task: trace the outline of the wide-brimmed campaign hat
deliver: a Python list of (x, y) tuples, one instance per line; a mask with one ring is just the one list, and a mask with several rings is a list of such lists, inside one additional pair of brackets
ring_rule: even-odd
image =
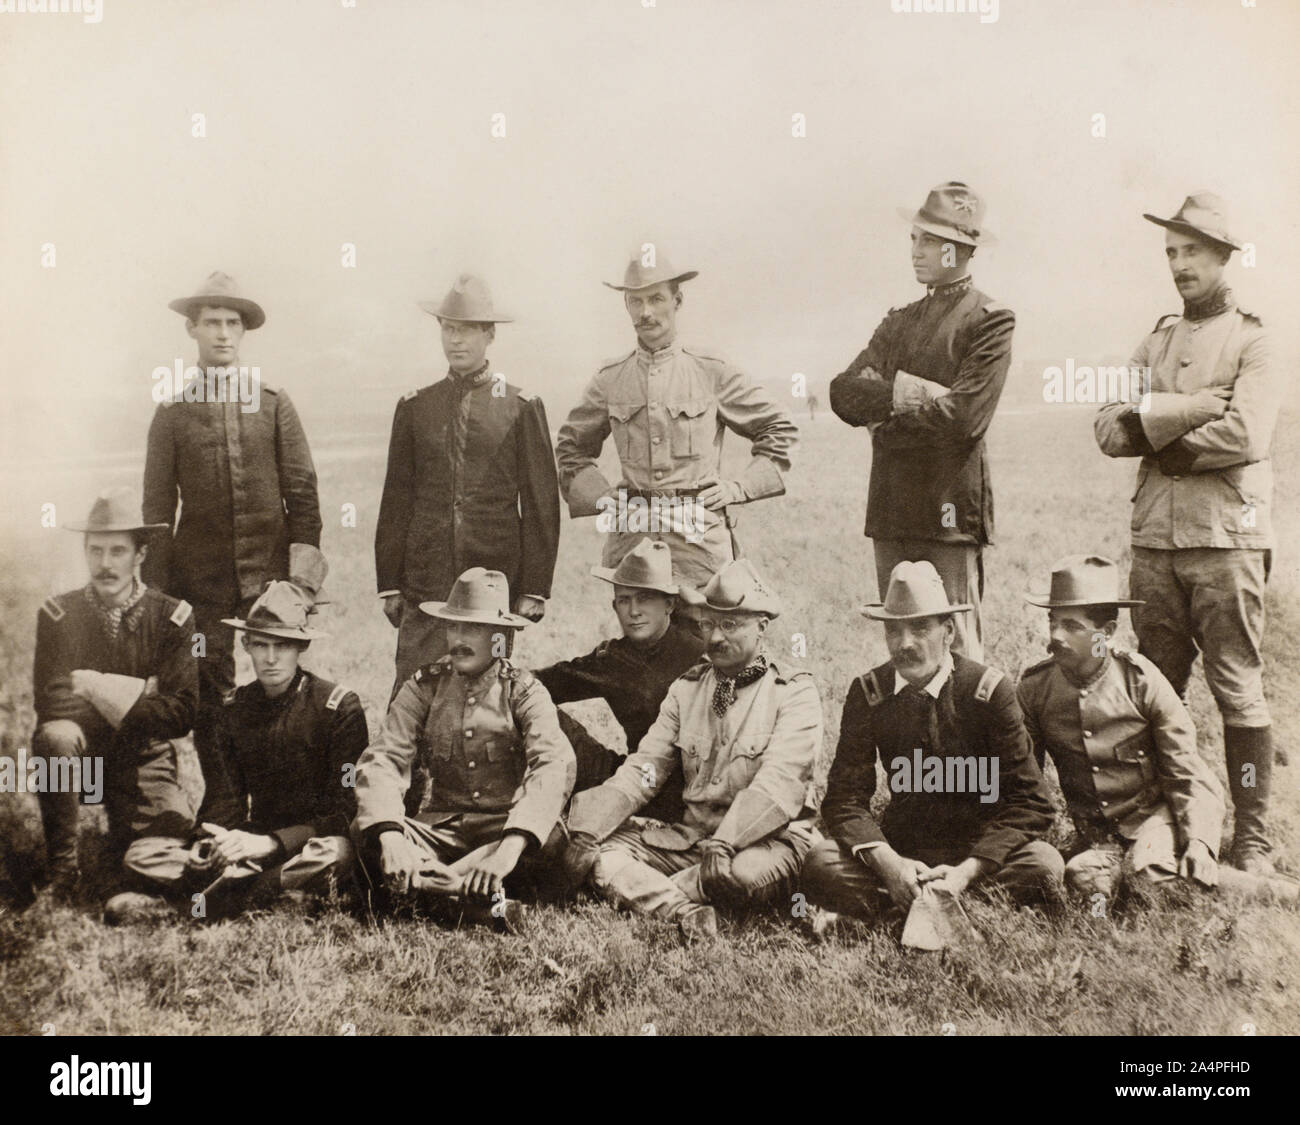
[(1191, 233), (1236, 250), (1242, 250), (1242, 245), (1228, 233), (1227, 207), (1225, 201), (1217, 195), (1209, 192), (1198, 192), (1188, 196), (1175, 214), (1167, 219), (1148, 213), (1142, 214), (1145, 219), (1160, 226), (1186, 233)]
[(647, 265), (643, 263), (644, 254), (637, 253), (633, 255), (626, 267), (622, 284), (602, 282), (605, 286), (618, 291), (626, 291), (642, 289), (664, 282), (680, 282), (692, 279), (698, 276), (698, 270), (678, 270), (665, 256), (655, 253), (653, 265)]
[(168, 304), (169, 308), (192, 320), (195, 309), (204, 306), (231, 308), (239, 312), (246, 329), (256, 329), (265, 322), (265, 313), (257, 303), (239, 294), (238, 286), (233, 277), (221, 271), (213, 271), (192, 295), (175, 299)]
[(682, 586), (681, 596), (690, 606), (703, 607), (722, 613), (764, 614), (773, 618), (779, 616), (782, 606), (777, 594), (764, 582), (748, 559), (736, 559), (724, 565), (703, 588), (697, 590)]
[(307, 628), (307, 620), (311, 608), (301, 591), (291, 581), (271, 581), (249, 610), (246, 619), (222, 619), (224, 623), (244, 632), (270, 636), (283, 639), (308, 641), (325, 637), (325, 633)]
[(446, 602), (421, 602), (420, 609), (427, 614), (442, 620), (498, 625), (512, 628), (523, 628), (531, 623), (529, 619), (510, 612), (510, 596), (506, 576), (501, 572), (476, 566), (461, 574), (454, 584)]
[(1095, 555), (1076, 555), (1063, 558), (1053, 564), (1049, 592), (1045, 594), (1027, 594), (1026, 601), (1030, 604), (1045, 608), (1084, 607), (1106, 605), (1129, 607), (1145, 604), (1142, 600), (1126, 599), (1119, 596), (1119, 571), (1117, 565), (1108, 558)]
[(898, 208), (899, 215), (913, 225), (935, 236), (974, 246), (986, 245), (996, 240), (984, 227), (985, 205), (981, 197), (963, 182), (949, 181), (932, 189), (921, 208), (915, 212), (905, 208)]
[(950, 604), (941, 578), (933, 564), (926, 560), (900, 562), (892, 570), (884, 602), (873, 602), (860, 607), (860, 612), (874, 620), (906, 620), (949, 615), (974, 608), (969, 604)]
[(623, 586), (652, 590), (671, 595), (679, 594), (679, 586), (673, 581), (671, 551), (666, 543), (646, 538), (636, 545), (620, 562), (616, 568), (596, 567), (591, 568), (591, 574), (604, 581)]
[(143, 520), (137, 492), (127, 487), (123, 486), (105, 490), (94, 501), (85, 522), (64, 524), (66, 530), (77, 532), (112, 532), (153, 531), (167, 529), (170, 525), (166, 523), (147, 523)]
[(420, 309), (442, 320), (476, 323), (510, 323), (513, 318), (496, 311), (490, 289), (485, 280), (475, 274), (461, 273), (440, 303), (428, 302), (418, 302)]

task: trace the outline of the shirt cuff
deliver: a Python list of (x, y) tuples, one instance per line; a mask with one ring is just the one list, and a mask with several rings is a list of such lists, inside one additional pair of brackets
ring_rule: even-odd
[(380, 591), (377, 596), (381, 599), (385, 599), (390, 596), (401, 594), (401, 591), (397, 589)]

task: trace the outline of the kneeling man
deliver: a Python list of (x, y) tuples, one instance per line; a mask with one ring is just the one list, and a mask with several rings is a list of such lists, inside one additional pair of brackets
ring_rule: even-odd
[[(849, 688), (821, 815), (830, 838), (814, 847), (802, 871), (801, 888), (812, 904), (871, 920), (890, 900), (907, 910), (926, 886), (956, 896), (978, 881), (995, 882), (1023, 902), (1045, 898), (1057, 904), (1063, 864), (1059, 853), (1042, 839), (1052, 825), (1053, 811), (1040, 772), (1033, 759), (1012, 683), (999, 672), (950, 651), (956, 634), (954, 615), (971, 607), (949, 604), (940, 576), (930, 562), (901, 562), (892, 571), (885, 601), (862, 607), (864, 615), (883, 622), (891, 661), (856, 679)], [(878, 757), (890, 780), (891, 800), (879, 822), (870, 812)]]
[(1162, 886), (1180, 877), (1253, 897), (1295, 899), (1297, 885), (1217, 864), (1225, 807), (1222, 789), (1198, 751), (1195, 725), (1175, 690), (1151, 660), (1112, 645), (1119, 609), (1143, 603), (1119, 597), (1118, 569), (1111, 560), (1097, 556), (1072, 556), (1059, 561), (1052, 570), (1049, 594), (1027, 596), (1028, 603), (1047, 609), (1051, 656), (1023, 672), (1018, 693), (1026, 724), (1040, 767), (1050, 753), (1076, 832), (1064, 873), (1068, 887), (1081, 894), (1115, 896), (1125, 879), (1135, 877)]
[[(698, 611), (698, 629), (708, 645), (706, 658), (671, 684), (654, 725), (609, 782), (575, 796), (568, 822), (571, 838), (564, 867), (574, 883), (584, 880), (614, 904), (677, 923), (687, 938), (717, 933), (713, 902), (736, 907), (788, 899), (801, 862), (814, 838), (811, 823), (800, 819), (822, 736), (821, 702), (810, 673), (783, 669), (764, 651), (764, 631), (780, 610), (779, 600), (745, 559), (729, 562), (701, 591), (682, 594)], [(672, 825), (634, 815), (680, 772), (686, 810), (682, 823)]]
[[(505, 899), (505, 882), (519, 867), (538, 868), (538, 862), (558, 852), (563, 836), (557, 822), (574, 784), (575, 760), (548, 693), (534, 675), (505, 659), (510, 631), (530, 624), (528, 618), (511, 613), (506, 577), (501, 572), (474, 567), (460, 575), (445, 602), (421, 602), (420, 609), (446, 624), (448, 655), (419, 669), (396, 693), (380, 733), (358, 762), (354, 838), (375, 899), (382, 906), (391, 905), (391, 896), (414, 893), (429, 906), (451, 901), (472, 921), (497, 922), (514, 929), (523, 914), (518, 902)], [(425, 759), (428, 778), (415, 816), (405, 816), (405, 799), (417, 757)]]

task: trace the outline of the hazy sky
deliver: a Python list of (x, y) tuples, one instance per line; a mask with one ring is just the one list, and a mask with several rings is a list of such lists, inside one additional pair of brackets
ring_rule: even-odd
[[(688, 285), (682, 337), (711, 344), (764, 379), (825, 378), (847, 365), (888, 307), (921, 295), (908, 266), (907, 225), (895, 214), (945, 178), (964, 179), (985, 195), (999, 244), (975, 257), (977, 284), (1018, 311), (1015, 360), (1087, 363), (1129, 351), (1160, 314), (1180, 307), (1163, 262), (1163, 236), (1140, 212), (1172, 213), (1192, 189), (1218, 190), (1229, 199), (1235, 230), (1258, 245), (1257, 268), (1232, 267), (1241, 303), (1264, 314), (1285, 357), (1296, 356), (1297, 143), (1295, 45), (1300, 39), (1300, 3), (1268, 0), (1248, 9), (1236, 0), (1002, 0), (995, 24), (967, 14), (894, 14), (888, 0), (794, 3), (771, 0), (574, 0), (416, 3), (393, 0), (229, 0), (183, 3), (106, 0), (97, 25), (72, 14), (0, 14), (0, 250), (3, 254), (4, 463), (144, 446), (154, 366), (194, 356), (180, 317), (165, 307), (217, 267), (232, 273), (269, 314), (266, 327), (247, 336), (241, 358), (293, 393), (315, 445), (386, 428), (397, 394), (444, 371), (435, 324), (414, 302), (441, 296), (460, 269), (480, 269), (518, 322), (499, 331), (493, 366), (544, 397), (557, 425), (600, 360), (632, 346), (620, 298), (598, 282), (618, 279), (630, 249), (647, 239), (701, 277)], [(341, 267), (342, 243), (356, 244), (357, 269)], [(792, 114), (805, 114), (807, 137), (792, 137)], [(206, 138), (192, 137), (192, 114), (205, 114)], [(54, 243), (58, 265), (42, 268), (44, 243)], [(1105, 113), (1105, 138), (1093, 137), (1093, 114)], [(505, 114), (506, 137), (491, 136), (496, 113)]]

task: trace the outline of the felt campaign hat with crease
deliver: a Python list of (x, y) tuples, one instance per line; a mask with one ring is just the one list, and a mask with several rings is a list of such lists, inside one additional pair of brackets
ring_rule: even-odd
[(962, 182), (950, 181), (933, 188), (921, 208), (914, 212), (905, 208), (898, 208), (899, 215), (913, 225), (935, 236), (975, 246), (985, 245), (995, 241), (991, 233), (983, 228), (985, 205), (981, 197)]
[(290, 582), (280, 580), (269, 583), (267, 588), (252, 605), (246, 619), (222, 619), (223, 623), (245, 632), (286, 639), (307, 641), (323, 637), (328, 634), (307, 628), (307, 620), (310, 608), (300, 590)]
[(476, 323), (509, 323), (512, 318), (496, 311), (491, 292), (486, 282), (479, 276), (463, 272), (440, 303), (428, 302), (418, 302), (420, 309), (442, 320)]
[(949, 615), (974, 608), (969, 604), (950, 604), (941, 578), (932, 563), (923, 560), (900, 562), (893, 568), (884, 601), (865, 604), (859, 609), (864, 615), (875, 620), (906, 620)]
[(704, 587), (698, 590), (682, 586), (681, 595), (690, 606), (704, 607), (722, 613), (764, 614), (775, 619), (781, 611), (780, 599), (764, 582), (748, 559), (741, 558), (724, 565)]
[(510, 613), (510, 597), (507, 578), (502, 572), (475, 567), (467, 570), (456, 580), (446, 602), (421, 602), (420, 609), (427, 614), (442, 620), (498, 625), (514, 628), (523, 628), (531, 623), (528, 618)]
[(247, 329), (256, 329), (265, 322), (265, 313), (257, 303), (240, 295), (234, 278), (222, 271), (213, 271), (192, 296), (178, 298), (168, 303), (169, 308), (191, 319), (196, 309), (203, 306), (231, 308), (239, 312)]
[(64, 524), (66, 530), (78, 532), (127, 532), (141, 530), (155, 531), (169, 528), (168, 523), (147, 523), (143, 520), (137, 492), (127, 487), (122, 486), (106, 490), (96, 498), (84, 522)]
[(1228, 233), (1227, 205), (1221, 197), (1209, 192), (1197, 192), (1187, 197), (1175, 215), (1167, 219), (1148, 213), (1142, 214), (1146, 220), (1166, 228), (1197, 235), (1233, 249), (1242, 250), (1241, 244)]
[(648, 266), (642, 263), (643, 254), (634, 254), (626, 267), (622, 285), (602, 281), (605, 286), (618, 291), (628, 291), (641, 289), (665, 282), (679, 282), (689, 280), (698, 276), (698, 270), (678, 271), (666, 257), (656, 254), (654, 264)]
[(1048, 594), (1026, 594), (1026, 601), (1033, 605), (1046, 608), (1081, 607), (1107, 605), (1129, 607), (1145, 604), (1140, 600), (1127, 599), (1119, 597), (1119, 572), (1116, 563), (1104, 557), (1093, 555), (1075, 555), (1058, 560), (1053, 566)]
[(670, 595), (679, 594), (679, 586), (673, 581), (671, 552), (667, 544), (661, 541), (644, 538), (620, 562), (616, 568), (591, 567), (591, 574), (604, 581), (623, 586), (653, 590)]

